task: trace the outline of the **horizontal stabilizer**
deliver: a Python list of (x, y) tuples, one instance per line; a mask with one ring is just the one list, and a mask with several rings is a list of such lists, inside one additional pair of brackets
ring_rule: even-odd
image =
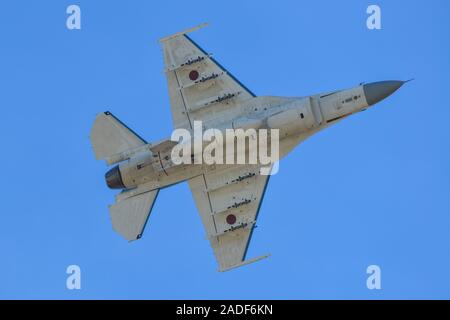
[(90, 138), (95, 154), (97, 160), (104, 159), (110, 165), (113, 161), (110, 160), (113, 156), (124, 152), (133, 149), (146, 145), (146, 141), (140, 137), (113, 115), (109, 112), (105, 112), (98, 115), (97, 116), (91, 131)]
[(142, 193), (135, 196), (124, 199), (109, 207), (111, 220), (112, 221), (113, 229), (130, 242), (141, 238), (149, 216), (159, 190), (154, 190), (148, 192)]

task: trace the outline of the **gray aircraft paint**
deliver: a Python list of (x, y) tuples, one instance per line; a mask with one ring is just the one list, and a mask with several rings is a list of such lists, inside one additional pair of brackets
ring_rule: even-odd
[[(246, 260), (247, 250), (268, 181), (268, 176), (261, 175), (259, 165), (236, 165), (174, 164), (171, 160), (171, 151), (176, 143), (167, 139), (154, 143), (147, 143), (108, 111), (97, 115), (90, 137), (96, 158), (105, 160), (108, 165), (117, 165), (106, 173), (107, 186), (123, 190), (116, 197), (116, 203), (110, 206), (110, 214), (114, 229), (130, 242), (141, 237), (159, 189), (184, 181), (188, 181), (206, 231), (206, 238), (210, 241), (221, 272), (263, 259), (269, 255)], [(185, 34), (201, 26), (161, 39), (174, 127), (192, 130), (192, 121), (203, 121), (204, 129), (215, 128), (222, 130), (229, 128), (280, 129), (280, 158), (285, 156), (305, 139), (351, 115), (366, 109), (390, 95), (403, 85), (405, 81), (384, 81), (360, 85), (353, 88), (303, 97), (284, 97), (262, 96), (258, 98)]]

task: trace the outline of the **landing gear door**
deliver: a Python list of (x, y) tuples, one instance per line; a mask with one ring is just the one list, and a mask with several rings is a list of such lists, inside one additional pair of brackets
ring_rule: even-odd
[(310, 103), (312, 111), (313, 114), (317, 124), (319, 127), (323, 122), (323, 117), (320, 105), (320, 100), (315, 97), (310, 97)]

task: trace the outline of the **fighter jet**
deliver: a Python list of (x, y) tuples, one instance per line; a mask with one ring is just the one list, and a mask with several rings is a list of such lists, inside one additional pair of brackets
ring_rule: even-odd
[[(270, 175), (262, 174), (261, 164), (176, 164), (172, 159), (172, 150), (178, 143), (169, 138), (155, 143), (149, 143), (129, 128), (109, 111), (97, 115), (90, 136), (96, 159), (104, 159), (108, 165), (115, 165), (105, 175), (107, 186), (112, 189), (122, 189), (115, 197), (115, 203), (109, 206), (109, 212), (114, 230), (130, 242), (141, 238), (159, 190), (183, 181), (187, 181), (194, 197), (208, 239), (213, 249), (220, 271), (225, 271), (263, 259), (269, 255), (247, 259), (247, 252)], [(204, 26), (204, 24), (161, 39), (174, 129), (194, 130), (194, 121), (202, 121), (202, 131), (211, 128), (253, 128), (259, 130), (264, 128), (279, 129), (279, 154), (280, 160), (299, 144), (316, 133), (354, 114), (367, 109), (390, 95), (402, 86), (406, 81), (384, 81), (359, 85), (353, 88), (301, 97), (256, 96), (208, 53), (192, 40), (187, 34)]]

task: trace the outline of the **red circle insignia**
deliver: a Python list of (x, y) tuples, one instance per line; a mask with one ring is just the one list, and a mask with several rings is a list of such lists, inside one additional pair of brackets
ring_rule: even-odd
[(236, 220), (236, 216), (232, 214), (229, 214), (226, 218), (226, 222), (231, 225), (235, 224), (237, 219)]
[(197, 80), (199, 76), (199, 75), (198, 71), (194, 70), (190, 71), (189, 75), (189, 79), (193, 81)]

